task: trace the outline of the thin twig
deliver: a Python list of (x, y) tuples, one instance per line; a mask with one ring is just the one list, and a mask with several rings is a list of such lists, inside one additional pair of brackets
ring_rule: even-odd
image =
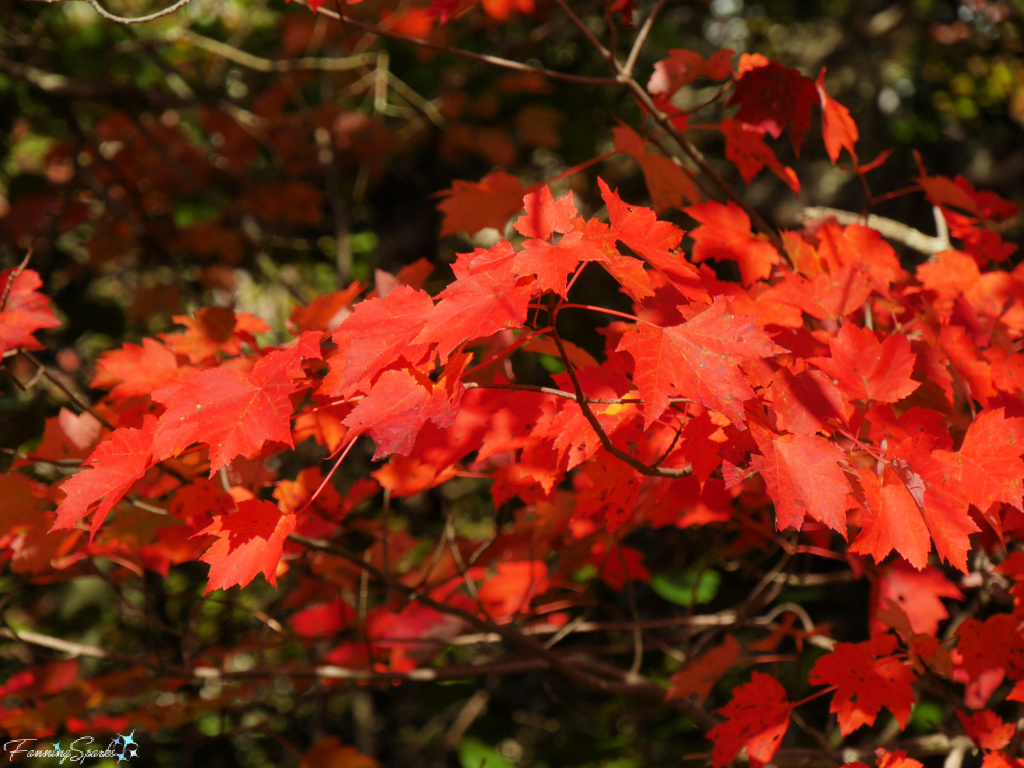
[(623, 73), (631, 77), (638, 57), (643, 47), (656, 19), (660, 14), (668, 0), (658, 0), (655, 6), (644, 22), (638, 33), (627, 59), (623, 67)]
[(574, 368), (569, 359), (560, 337), (556, 332), (553, 336), (561, 358), (576, 394), (576, 400), (583, 414), (598, 437), (604, 449), (630, 466), (642, 475), (654, 477), (677, 478), (688, 476), (691, 472), (690, 467), (679, 469), (669, 469), (649, 466), (627, 452), (620, 449), (613, 444), (591, 408), (587, 399), (584, 395)]
[[(426, 39), (405, 35), (360, 21), (321, 6), (317, 13), (341, 22), (346, 26), (366, 32), (370, 34), (406, 42), (421, 47), (453, 55), (510, 70), (535, 74), (551, 79), (580, 84), (604, 86), (616, 84), (615, 78), (584, 76), (561, 72), (508, 59), (455, 48)], [(299, 4), (308, 5), (307, 0), (295, 0)]]
[(101, 425), (112, 431), (116, 428), (103, 417), (94, 411), (91, 406), (83, 402), (79, 397), (69, 390), (67, 386), (50, 373), (46, 366), (42, 363), (29, 352), (25, 350), (20, 351), (28, 360), (34, 364), (39, 372), (52, 383), (56, 386), (68, 397), (72, 403), (82, 411), (88, 413), (96, 419)]
[(174, 4), (154, 13), (139, 17), (123, 17), (112, 13), (100, 4), (99, 0), (86, 0), (102, 17), (114, 22), (124, 24), (136, 24), (147, 23), (171, 14), (182, 8), (191, 2), (191, 0), (178, 0)]

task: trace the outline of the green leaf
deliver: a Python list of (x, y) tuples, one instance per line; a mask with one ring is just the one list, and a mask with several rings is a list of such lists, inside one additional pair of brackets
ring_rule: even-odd
[(466, 737), (459, 746), (459, 757), (462, 768), (516, 768), (513, 764), (500, 754), (496, 748), (472, 737)]
[(680, 605), (685, 606), (706, 604), (714, 599), (721, 581), (721, 576), (719, 572), (709, 569), (693, 569), (682, 573), (660, 573), (653, 576), (651, 580), (651, 586), (657, 595), (668, 601)]

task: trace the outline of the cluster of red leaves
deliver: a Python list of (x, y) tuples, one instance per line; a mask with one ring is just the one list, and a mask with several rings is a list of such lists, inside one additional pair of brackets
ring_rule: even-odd
[[(848, 540), (844, 554), (855, 569), (870, 569), (894, 552), (907, 562), (878, 570), (870, 639), (837, 644), (812, 667), (809, 683), (826, 687), (843, 736), (874, 722), (884, 708), (905, 727), (924, 674), (965, 685), (964, 707), (985, 708), (1005, 679), (1013, 684), (1004, 698), (1024, 702), (1024, 563), (1019, 552), (998, 566), (1016, 598), (1015, 611), (960, 623), (953, 648), (935, 638), (944, 598), (960, 597), (931, 558), (965, 573), (975, 546), (993, 552), (1024, 529), (1024, 355), (1024, 272), (990, 268), (1013, 251), (988, 224), (1015, 215), (1017, 208), (960, 180), (922, 175), (921, 184), (961, 243), (908, 274), (878, 231), (826, 222), (812, 230), (781, 232), (781, 248), (753, 230), (748, 213), (734, 203), (704, 202), (685, 171), (666, 169), (637, 133), (621, 128), (615, 146), (636, 158), (653, 189), (675, 172), (674, 199), (697, 224), (684, 251), (682, 230), (599, 183), (608, 219), (581, 217), (571, 192), (557, 199), (547, 185), (525, 195), (515, 239), (457, 257), (449, 286), (431, 297), (422, 268), (405, 271), (350, 307), (362, 287), (327, 297), (295, 314), (296, 337), (282, 347), (260, 348), (261, 321), (243, 313), (208, 309), (178, 320), (186, 330), (104, 354), (92, 384), (110, 391), (98, 409), (113, 431), (56, 417), (34, 459), (85, 455), (82, 469), (54, 491), (19, 474), (4, 477), (4, 549), (15, 571), (54, 575), (99, 552), (158, 571), (195, 559), (210, 564), (209, 590), (247, 585), (260, 572), (272, 585), (289, 568), (284, 554), (313, 559), (315, 572), (334, 585), (352, 585), (356, 571), (305, 548), (301, 541), (346, 531), (352, 508), (383, 486), (394, 499), (414, 495), (466, 472), (487, 477), (495, 506), (514, 500), (526, 524), (471, 569), (446, 560), (405, 575), (432, 599), (501, 623), (526, 614), (566, 576), (591, 563), (613, 589), (649, 576), (638, 553), (607, 536), (638, 528), (726, 522), (756, 530), (764, 507), (750, 501), (766, 494), (774, 506), (775, 528), (803, 530), (824, 546)], [(766, 166), (799, 187), (763, 141), (787, 131), (798, 152), (819, 103), (827, 153), (855, 155), (856, 126), (818, 81), (755, 57), (743, 57), (734, 73), (724, 52), (707, 60), (676, 50), (657, 66), (649, 88), (666, 108), (676, 90), (699, 77), (735, 80), (733, 117), (721, 123), (729, 155), (747, 178)], [(342, 643), (326, 656), (331, 664), (407, 671), (433, 658), (438, 642), (462, 630), (462, 620), (418, 602), (396, 610), (383, 603), (365, 617), (373, 643)], [(756, 671), (719, 713), (725, 720), (709, 731), (715, 768), (745, 749), (754, 768), (772, 760), (797, 705), (773, 676)], [(292, 479), (275, 477), (261, 461), (310, 438), (340, 461), (360, 437), (372, 439), (381, 468), (343, 496), (315, 469)], [(632, 302), (632, 313), (610, 312), (600, 361), (561, 337), (557, 318), (564, 312), (604, 312), (568, 300), (582, 270), (602, 269)], [(476, 185), (456, 186), (444, 203), (446, 232), (504, 225), (524, 191), (517, 180), (495, 173)], [(54, 325), (34, 272), (3, 272), (3, 350), (34, 347), (33, 332)], [(741, 661), (742, 648), (730, 637), (675, 675), (668, 697), (708, 696), (718, 679)], [(292, 615), (292, 630), (306, 639), (330, 634), (352, 621), (352, 605), (309, 588), (318, 598)], [(986, 768), (1003, 764), (1012, 726), (986, 711), (961, 715), (964, 729), (986, 753)], [(554, 356), (564, 368), (547, 387), (516, 383), (506, 357)], [(166, 504), (166, 519), (143, 525), (128, 498)], [(734, 264), (740, 282), (723, 282), (707, 262)], [(899, 753), (884, 753), (878, 768), (918, 765)], [(416, 543), (397, 536), (390, 545), (395, 560)], [(459, 4), (434, 2), (431, 10), (448, 17)], [(33, 512), (49, 501), (57, 505), (42, 523)], [(89, 542), (79, 529), (91, 514)]]

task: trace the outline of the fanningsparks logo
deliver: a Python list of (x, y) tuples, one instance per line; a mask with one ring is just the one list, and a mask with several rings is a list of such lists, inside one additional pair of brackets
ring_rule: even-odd
[(17, 755), (19, 758), (57, 758), (60, 762), (81, 763), (89, 759), (114, 758), (120, 763), (127, 762), (138, 756), (138, 742), (134, 741), (134, 730), (127, 735), (117, 734), (110, 741), (105, 749), (94, 746), (96, 740), (91, 736), (84, 736), (73, 740), (67, 748), (63, 748), (60, 742), (54, 742), (46, 747), (36, 744), (39, 739), (16, 739), (7, 741), (2, 748), (7, 757), (12, 763)]

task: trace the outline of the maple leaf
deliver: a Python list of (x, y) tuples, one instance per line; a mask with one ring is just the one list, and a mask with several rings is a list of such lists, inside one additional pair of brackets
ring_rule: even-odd
[(290, 396), (299, 386), (280, 365), (279, 358), (269, 356), (259, 360), (250, 372), (224, 368), (202, 370), (183, 382), (153, 392), (152, 399), (168, 408), (161, 416), (154, 435), (152, 448), (154, 456), (159, 460), (178, 455), (193, 443), (207, 443), (210, 447), (210, 477), (238, 456), (252, 457), (267, 441), (276, 441), (293, 447), (290, 423), (293, 408)]
[(990, 710), (981, 711), (968, 715), (957, 709), (957, 715), (964, 728), (965, 732), (979, 748), (991, 751), (1000, 750), (1007, 746), (1017, 729), (1016, 723), (1004, 723), (1000, 717)]
[(833, 164), (836, 163), (843, 147), (848, 150), (856, 166), (858, 162), (855, 145), (859, 137), (858, 129), (850, 114), (848, 109), (830, 97), (826, 92), (824, 85), (825, 68), (822, 69), (815, 83), (822, 107), (822, 133), (827, 152)]
[[(451, 188), (437, 194), (446, 198), (436, 206), (444, 215), (440, 233), (440, 238), (463, 230), (472, 235), (487, 227), (491, 227), (503, 231), (510, 217), (521, 208), (525, 190), (517, 177), (498, 170), (485, 176), (477, 183), (454, 179)], [(454, 0), (451, 4), (457, 9), (461, 0)], [(435, 0), (434, 5), (439, 5), (441, 0)], [(442, 19), (447, 20), (445, 14), (441, 12)]]
[(77, 473), (60, 485), (65, 497), (58, 507), (56, 518), (50, 530), (71, 529), (79, 519), (87, 515), (93, 503), (102, 499), (96, 508), (91, 527), (91, 537), (94, 537), (108, 514), (130, 489), (155, 464), (150, 451), (157, 419), (146, 415), (141, 428), (118, 428), (82, 463), (89, 468)]
[(1003, 407), (980, 414), (969, 427), (959, 450), (956, 454), (947, 454), (959, 468), (957, 479), (967, 499), (981, 511), (986, 511), (993, 503), (1002, 502), (1021, 510), (1024, 476), (1024, 462), (1020, 459), (1024, 451), (1024, 417), (1005, 418)]
[(963, 594), (938, 568), (930, 567), (920, 570), (914, 568), (901, 559), (897, 559), (881, 570), (872, 588), (870, 630), (874, 633), (884, 632), (886, 625), (877, 615), (886, 608), (890, 600), (897, 604), (906, 614), (912, 633), (936, 636), (940, 622), (950, 616), (940, 598), (963, 599)]
[(239, 355), (244, 342), (256, 350), (255, 334), (269, 331), (269, 326), (261, 319), (247, 312), (235, 313), (231, 308), (208, 307), (196, 311), (193, 317), (177, 315), (171, 319), (189, 329), (183, 333), (161, 334), (161, 337), (171, 350), (187, 357), (192, 364), (200, 363), (221, 352), (229, 356)]
[(643, 323), (630, 328), (620, 341), (617, 350), (629, 352), (635, 362), (634, 381), (644, 399), (645, 430), (668, 408), (669, 397), (687, 397), (723, 414), (735, 423), (744, 422), (743, 402), (755, 394), (738, 366), (742, 361), (773, 356), (779, 349), (748, 317), (731, 314), (728, 299), (716, 296), (711, 307), (682, 324), (666, 328)]
[(840, 463), (845, 463), (847, 456), (836, 444), (814, 434), (790, 434), (779, 436), (753, 424), (751, 431), (763, 455), (751, 457), (751, 467), (764, 477), (768, 492), (775, 504), (777, 529), (781, 531), (790, 526), (799, 531), (808, 516), (846, 537), (846, 511), (849, 506), (846, 497), (853, 490)]
[(997, 670), (1014, 681), (1024, 679), (1024, 638), (1021, 616), (1003, 613), (991, 616), (983, 621), (968, 616), (956, 629), (957, 649), (963, 668), (970, 680), (975, 681), (990, 670)]
[(666, 701), (696, 694), (698, 705), (703, 703), (721, 677), (730, 670), (740, 656), (742, 649), (739, 643), (732, 634), (727, 634), (721, 644), (697, 656), (688, 659), (681, 670), (669, 679), (670, 687), (666, 695)]
[[(380, 764), (372, 758), (360, 752), (354, 747), (342, 744), (338, 738), (333, 736), (326, 736), (319, 739), (303, 753), (299, 768), (380, 768)], [(435, 6), (447, 0), (434, 0)]]
[(830, 711), (837, 714), (841, 732), (844, 737), (863, 725), (873, 725), (882, 707), (889, 709), (902, 727), (906, 727), (915, 698), (912, 684), (917, 677), (912, 669), (900, 659), (891, 655), (898, 645), (898, 639), (891, 634), (877, 635), (863, 643), (836, 643), (832, 652), (820, 658), (812, 669), (808, 679), (814, 685), (836, 685)]
[(776, 416), (780, 428), (793, 433), (812, 433), (826, 430), (826, 424), (830, 419), (844, 424), (854, 411), (839, 390), (822, 371), (803, 371), (795, 375), (785, 368), (781, 368), (774, 377), (768, 389), (772, 404), (772, 411)]
[(532, 280), (518, 276), (514, 269), (515, 252), (511, 245), (503, 241), (488, 250), (477, 249), (473, 254), (462, 255), (453, 266), (457, 279), (438, 295), (439, 302), (428, 317), (420, 333), (413, 339), (413, 343), (437, 343), (437, 352), (444, 361), (455, 348), (472, 339), (489, 336), (501, 330), (522, 327), (526, 319), (528, 304), (533, 292)]
[(651, 95), (666, 98), (670, 97), (683, 87), (703, 76), (713, 80), (724, 80), (731, 75), (731, 62), (734, 52), (727, 49), (717, 50), (707, 61), (698, 53), (685, 49), (669, 49), (667, 58), (655, 63), (653, 72), (647, 86), (648, 91)]
[[(550, 584), (547, 565), (542, 561), (530, 560), (528, 561), (508, 561), (496, 563), (496, 574), (487, 578), (477, 588), (477, 597), (489, 616), (500, 621), (527, 610), (531, 599), (546, 592)], [(472, 569), (467, 573), (467, 578), (480, 578), (480, 572)]]
[(458, 381), (454, 396), (441, 384), (435, 384), (421, 372), (415, 369), (387, 371), (380, 376), (367, 395), (344, 420), (345, 425), (357, 433), (368, 433), (378, 446), (372, 459), (377, 460), (391, 454), (408, 455), (422, 426), (429, 420), (443, 428), (451, 424), (458, 409), (458, 402), (464, 389)]
[(567, 279), (576, 269), (582, 261), (588, 261), (603, 256), (585, 236), (582, 232), (573, 232), (564, 236), (558, 244), (552, 244), (544, 240), (534, 239), (526, 241), (523, 250), (518, 253), (514, 262), (514, 268), (519, 275), (537, 275), (536, 290), (540, 293), (549, 291), (560, 294), (564, 299), (567, 295)]
[(680, 208), (687, 203), (699, 203), (704, 199), (688, 172), (663, 155), (655, 153), (655, 147), (646, 142), (633, 130), (627, 126), (612, 127), (615, 149), (630, 156), (640, 165), (651, 198), (652, 206), (655, 211)]
[(877, 764), (878, 768), (924, 768), (923, 764), (916, 760), (907, 757), (905, 752), (899, 751), (891, 753), (881, 748), (875, 751), (878, 757)]
[(297, 635), (304, 638), (325, 637), (336, 634), (346, 627), (352, 624), (356, 617), (356, 613), (350, 605), (339, 598), (325, 604), (314, 605), (304, 608), (292, 615), (289, 622), (292, 629)]
[(849, 549), (853, 552), (872, 555), (878, 563), (894, 549), (916, 568), (924, 568), (934, 539), (936, 552), (954, 567), (966, 573), (966, 559), (970, 546), (969, 535), (979, 530), (969, 514), (967, 502), (956, 479), (958, 468), (947, 452), (935, 451), (933, 440), (924, 436), (901, 441), (890, 454), (881, 481), (873, 470), (859, 470), (860, 483), (866, 493), (867, 505), (872, 517)]
[(777, 139), (788, 126), (795, 152), (799, 154), (804, 135), (809, 128), (812, 106), (819, 98), (813, 81), (793, 69), (785, 67), (775, 61), (744, 72), (737, 83), (735, 92), (729, 102), (730, 105), (740, 104), (740, 109), (733, 118)]
[(693, 254), (694, 261), (699, 263), (708, 259), (729, 260), (738, 263), (743, 284), (749, 286), (770, 276), (773, 265), (780, 263), (780, 255), (770, 243), (751, 234), (751, 222), (746, 212), (730, 200), (727, 204), (712, 202), (686, 207), (685, 212), (702, 224), (688, 234), (696, 243)]
[(37, 291), (42, 285), (42, 280), (34, 270), (12, 267), (0, 273), (0, 355), (12, 349), (23, 348), (29, 350), (37, 350), (43, 348), (33, 335), (36, 331), (54, 327), (60, 324), (49, 307), (49, 298)]
[(707, 290), (701, 285), (695, 268), (676, 251), (685, 233), (672, 223), (658, 220), (654, 211), (648, 208), (628, 205), (598, 177), (598, 183), (608, 210), (611, 226), (610, 237), (623, 243), (662, 274), (678, 292), (688, 299), (700, 301), (707, 298)]
[(276, 586), (278, 565), (281, 559), (286, 538), (296, 528), (296, 518), (292, 515), (283, 515), (276, 505), (267, 501), (247, 499), (238, 502), (236, 511), (226, 515), (216, 515), (212, 523), (196, 535), (214, 535), (218, 540), (201, 556), (201, 561), (210, 565), (209, 581), (204, 594), (236, 585), (244, 587), (261, 571), (271, 586)]
[(832, 358), (811, 358), (809, 361), (831, 376), (839, 388), (853, 398), (888, 403), (895, 403), (912, 393), (920, 384), (910, 378), (914, 367), (915, 355), (911, 352), (909, 339), (904, 334), (893, 334), (880, 343), (874, 332), (866, 328), (859, 328), (852, 323), (845, 323), (837, 335), (829, 340)]
[(737, 688), (731, 701), (717, 712), (729, 719), (709, 730), (706, 737), (715, 742), (712, 752), (712, 763), (715, 768), (722, 768), (733, 760), (746, 747), (752, 768), (758, 768), (770, 762), (788, 728), (792, 707), (781, 684), (771, 676), (760, 672), (752, 672), (752, 681)]
[(179, 367), (176, 355), (163, 344), (151, 338), (143, 338), (142, 345), (126, 344), (121, 348), (104, 352), (97, 362), (97, 368), (91, 386), (110, 390), (109, 396), (115, 401), (122, 401), (131, 397), (148, 395), (155, 390), (178, 381), (194, 370), (189, 366)]
[(800, 194), (801, 188), (799, 180), (792, 168), (781, 164), (772, 150), (767, 146), (761, 132), (741, 124), (732, 118), (725, 118), (718, 126), (726, 141), (725, 150), (726, 158), (736, 166), (745, 182), (749, 183), (765, 165), (780, 179), (786, 183), (796, 194)]
[(550, 187), (544, 186), (537, 191), (526, 195), (522, 201), (527, 213), (518, 219), (513, 228), (525, 237), (547, 240), (555, 233), (566, 234), (573, 231), (579, 217), (573, 199), (572, 191), (555, 202)]
[(434, 308), (434, 302), (426, 292), (405, 286), (398, 286), (385, 297), (360, 302), (350, 316), (346, 318), (332, 335), (338, 351), (327, 358), (329, 369), (319, 389), (326, 396), (340, 396), (356, 385), (372, 380), (376, 375), (403, 356), (413, 365), (422, 362), (427, 350), (427, 345), (412, 346), (412, 341), (423, 329), (424, 323)]
[(350, 304), (362, 291), (365, 286), (356, 280), (345, 289), (317, 297), (307, 306), (299, 306), (290, 314), (288, 327), (293, 333), (312, 330), (333, 331), (351, 314)]

